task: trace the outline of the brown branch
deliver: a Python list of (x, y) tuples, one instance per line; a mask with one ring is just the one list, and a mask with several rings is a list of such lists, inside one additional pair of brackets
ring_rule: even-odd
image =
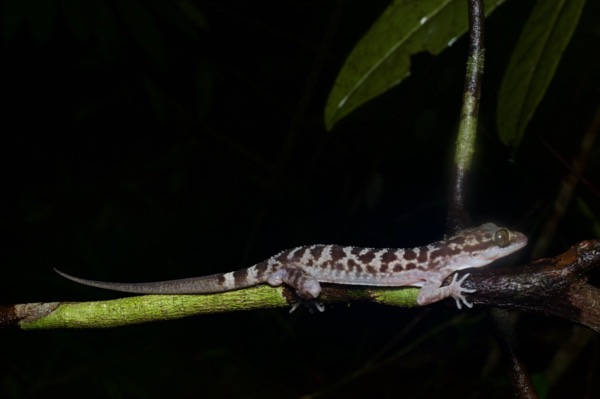
[[(600, 331), (600, 290), (586, 283), (587, 275), (591, 269), (600, 265), (600, 240), (588, 240), (575, 245), (562, 254), (525, 265), (495, 268), (471, 269), (471, 276), (462, 284), (467, 288), (474, 288), (476, 292), (467, 296), (477, 306), (485, 306), (524, 310), (566, 319), (585, 326), (595, 331)], [(231, 310), (233, 304), (238, 304), (236, 310), (289, 306), (295, 299), (284, 300), (288, 289), (264, 286), (212, 295), (146, 296), (131, 297), (118, 300), (84, 303), (50, 302), (0, 306), (0, 328), (59, 328), (112, 327), (129, 324)], [(398, 306), (414, 306), (417, 289), (411, 288), (378, 289), (371, 287), (350, 287), (339, 285), (324, 285), (320, 299), (327, 303), (334, 302), (368, 301), (391, 304)], [(454, 301), (447, 299), (448, 306), (455, 306)], [(107, 311), (115, 321), (107, 321)], [(157, 301), (161, 301), (160, 307), (153, 305)], [(94, 323), (93, 316), (101, 320)], [(265, 305), (267, 294), (270, 302)], [(130, 316), (136, 312), (141, 314), (137, 316)], [(173, 315), (168, 312), (177, 309)], [(127, 317), (133, 318), (129, 323)]]
[(0, 305), (0, 329), (21, 329), (21, 322), (33, 321), (44, 317), (50, 314), (57, 309), (60, 304), (59, 302), (49, 302), (45, 303), (42, 302), (38, 303), (34, 303), (11, 305)]
[(523, 399), (538, 398), (527, 369), (524, 363), (521, 359), (518, 340), (510, 314), (506, 309), (495, 308), (490, 310), (489, 314), (495, 329), (497, 339), (502, 351), (506, 355), (510, 376), (514, 387), (518, 397)]
[(588, 274), (591, 269), (600, 265), (600, 240), (587, 240), (574, 245), (565, 252), (554, 257), (542, 259), (526, 265), (474, 270), (464, 284), (465, 287), (476, 289), (476, 293), (468, 295), (473, 304), (523, 310), (563, 318), (600, 332), (600, 290), (586, 283)]
[[(472, 299), (476, 304), (524, 310), (562, 318), (585, 326), (600, 333), (600, 290), (586, 283), (587, 275), (591, 269), (600, 265), (600, 240), (589, 240), (576, 244), (564, 253), (551, 258), (542, 259), (526, 265), (474, 271), (464, 286), (472, 285), (477, 290)], [(524, 365), (520, 358), (513, 324), (495, 311), (490, 313), (498, 332), (498, 340), (508, 360), (512, 383), (518, 398), (536, 398), (537, 395)]]

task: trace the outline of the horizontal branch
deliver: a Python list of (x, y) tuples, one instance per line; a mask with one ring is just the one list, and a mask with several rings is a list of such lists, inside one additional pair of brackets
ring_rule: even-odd
[(247, 289), (208, 295), (153, 295), (135, 296), (113, 300), (85, 302), (62, 302), (29, 304), (0, 307), (0, 311), (5, 317), (0, 316), (0, 327), (14, 326), (26, 330), (64, 328), (108, 328), (157, 321), (177, 319), (200, 314), (219, 313), (262, 308), (284, 307), (288, 305), (281, 288), (275, 289), (265, 286), (260, 286)]
[(565, 252), (552, 258), (545, 258), (526, 265), (473, 270), (463, 286), (478, 290), (475, 294), (468, 295), (473, 304), (524, 310), (566, 319), (600, 332), (600, 290), (592, 285), (587, 284), (587, 276), (594, 267), (600, 266), (600, 240), (587, 240), (574, 245)]
[[(468, 294), (468, 299), (476, 305), (475, 309), (487, 306), (526, 310), (562, 318), (584, 325), (595, 331), (600, 331), (600, 290), (586, 283), (587, 275), (592, 268), (600, 265), (600, 240), (590, 240), (576, 244), (562, 254), (525, 265), (474, 269), (469, 270), (470, 276), (462, 285), (466, 288), (475, 289), (476, 293)], [(201, 314), (272, 308), (291, 307), (297, 302), (292, 291), (285, 287), (271, 287), (267, 285), (217, 294), (197, 295), (150, 295), (129, 297), (115, 300), (84, 302), (50, 302), (0, 306), (0, 328), (14, 328), (26, 330), (64, 328), (108, 328), (157, 321), (176, 319)], [(401, 307), (415, 307), (418, 288), (387, 288), (329, 285), (324, 284), (319, 301), (325, 303), (367, 301)], [(445, 300), (446, 305), (454, 307), (454, 300)]]
[[(214, 294), (192, 295), (151, 295), (135, 296), (113, 300), (84, 302), (56, 302), (34, 303), (0, 306), (0, 328), (14, 328), (26, 330), (66, 328), (109, 328), (158, 321), (172, 320), (196, 315), (260, 309), (290, 307), (295, 305), (297, 301), (292, 291), (286, 287), (272, 287), (264, 285), (245, 289)], [(326, 303), (362, 301), (371, 301), (405, 307), (415, 306), (418, 289), (412, 288), (383, 291), (367, 287), (356, 288), (330, 285), (323, 288), (319, 301)]]

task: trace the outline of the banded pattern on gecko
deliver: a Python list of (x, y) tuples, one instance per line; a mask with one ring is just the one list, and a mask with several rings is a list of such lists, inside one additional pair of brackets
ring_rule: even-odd
[(239, 289), (266, 283), (272, 286), (287, 285), (293, 288), (299, 297), (305, 299), (317, 299), (321, 291), (321, 283), (369, 286), (408, 287), (421, 287), (417, 299), (418, 305), (427, 305), (450, 297), (454, 298), (459, 309), (462, 304), (472, 307), (463, 294), (475, 291), (463, 288), (462, 284), (469, 274), (457, 280), (456, 274), (448, 286), (440, 286), (446, 278), (458, 270), (484, 266), (498, 259), (515, 252), (527, 244), (527, 238), (524, 234), (499, 227), (489, 222), (477, 227), (466, 229), (449, 238), (425, 246), (403, 249), (378, 249), (331, 245), (314, 245), (298, 247), (284, 251), (248, 268), (232, 272), (175, 280), (145, 283), (118, 283), (89, 280), (72, 276), (55, 269), (63, 277), (88, 286), (123, 292), (143, 294), (203, 294), (216, 293)]

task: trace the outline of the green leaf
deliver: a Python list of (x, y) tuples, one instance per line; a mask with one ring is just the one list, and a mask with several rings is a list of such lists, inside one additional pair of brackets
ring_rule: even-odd
[(166, 63), (166, 46), (157, 24), (153, 16), (145, 3), (137, 0), (128, 0), (126, 1), (117, 1), (115, 4), (122, 20), (144, 53), (159, 67), (164, 67)]
[(89, 5), (93, 19), (93, 32), (98, 44), (98, 48), (102, 58), (107, 64), (114, 64), (116, 59), (116, 52), (119, 45), (119, 37), (116, 19), (114, 12), (106, 0), (88, 0), (87, 2)]
[(3, 36), (6, 41), (10, 41), (22, 25), (24, 20), (25, 6), (22, 0), (5, 0), (0, 7), (0, 24)]
[(93, 18), (92, 18), (90, 6), (80, 0), (61, 0), (61, 8), (68, 26), (76, 38), (83, 43), (85, 43), (91, 38), (93, 27)]
[[(397, 85), (410, 75), (410, 58), (413, 54), (426, 51), (432, 54), (437, 54), (454, 43), (458, 38), (468, 30), (467, 2), (463, 0), (394, 0), (352, 50), (341, 70), (327, 101), (325, 112), (325, 123), (328, 130), (343, 117), (359, 106)], [(503, 0), (485, 0), (485, 11), (488, 16)]]
[(197, 27), (203, 30), (208, 30), (208, 24), (204, 15), (198, 7), (192, 2), (188, 0), (180, 0), (176, 2), (178, 6)]
[(163, 0), (157, 0), (147, 1), (145, 2), (150, 5), (154, 15), (163, 20), (168, 25), (169, 29), (173, 29), (179, 31), (180, 33), (193, 40), (198, 40), (199, 38), (198, 30), (196, 24), (177, 6), (170, 2), (166, 2)]
[(147, 77), (144, 77), (143, 82), (149, 99), (152, 107), (159, 120), (164, 124), (167, 122), (167, 109), (164, 95), (160, 89), (153, 80)]
[(553, 77), (565, 49), (578, 23), (585, 0), (538, 0), (531, 13), (514, 50), (500, 88), (497, 111), (497, 125), (500, 138), (505, 144), (515, 148), (520, 144), (526, 127), (543, 97)]
[(26, 18), (27, 18), (30, 32), (36, 44), (41, 46), (43, 44), (47, 41), (52, 31), (55, 24), (57, 11), (57, 5), (54, 0), (30, 0), (27, 4), (28, 6)]

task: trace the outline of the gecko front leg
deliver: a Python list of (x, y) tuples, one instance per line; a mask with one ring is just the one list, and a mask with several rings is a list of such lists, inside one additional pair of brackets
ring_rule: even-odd
[(462, 287), (462, 283), (468, 278), (469, 274), (465, 274), (460, 280), (457, 280), (457, 274), (455, 273), (450, 284), (446, 286), (440, 286), (442, 282), (435, 280), (426, 282), (419, 292), (417, 299), (417, 303), (422, 306), (430, 304), (441, 300), (450, 297), (455, 299), (458, 309), (461, 309), (463, 304), (469, 308), (473, 307), (472, 303), (468, 302), (463, 294), (476, 292), (476, 290)]

